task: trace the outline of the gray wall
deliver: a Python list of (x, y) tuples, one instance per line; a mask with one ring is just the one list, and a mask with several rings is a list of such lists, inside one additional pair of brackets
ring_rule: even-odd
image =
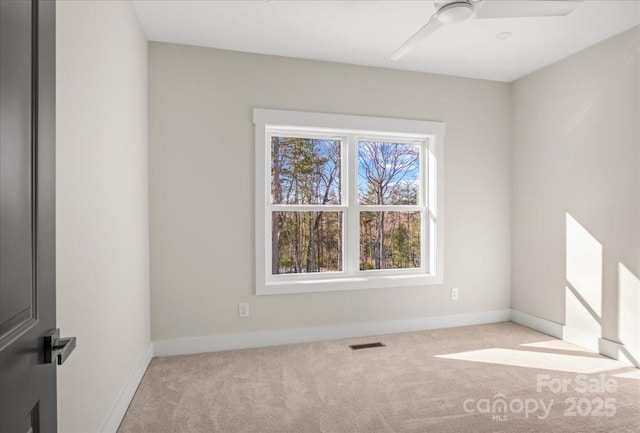
[[(150, 195), (152, 336), (154, 340), (238, 332), (414, 318), (510, 308), (510, 114), (509, 85), (503, 83), (266, 56), (152, 42), (149, 49), (150, 123)], [(257, 297), (254, 293), (254, 150), (252, 115), (253, 107), (446, 121), (445, 164), (445, 284), (435, 286)], [(251, 318), (237, 319), (237, 302), (250, 302)], [(460, 301), (450, 301), (450, 287), (460, 287)]]
[(148, 225), (147, 92), (147, 45), (130, 2), (58, 1), (57, 6), (57, 278), (57, 304), (58, 324), (65, 336), (77, 335), (77, 348), (65, 364), (58, 369), (59, 432), (99, 432), (131, 374), (150, 345)]
[[(640, 44), (640, 27), (630, 30), (517, 81), (512, 86), (513, 130), (513, 244), (513, 308), (559, 323), (587, 334), (600, 333), (606, 338), (634, 345), (638, 351), (640, 271), (640, 71), (638, 67)], [(635, 322), (627, 315), (620, 316), (619, 308), (635, 314)]]

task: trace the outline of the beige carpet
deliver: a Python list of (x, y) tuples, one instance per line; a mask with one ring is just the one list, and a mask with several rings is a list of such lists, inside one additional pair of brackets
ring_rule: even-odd
[[(640, 370), (636, 369), (510, 322), (495, 324), (334, 341), (153, 359), (119, 429), (119, 433), (206, 432), (343, 433), (426, 432), (640, 432)], [(348, 344), (382, 341), (385, 347), (351, 351)]]

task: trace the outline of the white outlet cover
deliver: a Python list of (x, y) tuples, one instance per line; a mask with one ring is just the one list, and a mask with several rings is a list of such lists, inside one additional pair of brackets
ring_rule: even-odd
[(249, 304), (247, 303), (239, 303), (238, 306), (238, 313), (239, 317), (249, 317)]

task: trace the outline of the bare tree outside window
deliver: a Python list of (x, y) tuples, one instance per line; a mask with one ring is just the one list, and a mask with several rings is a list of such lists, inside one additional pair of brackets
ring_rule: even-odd
[[(420, 179), (420, 147), (416, 144), (388, 142), (358, 141), (358, 153), (359, 201), (361, 205), (379, 206), (390, 205), (417, 205)], [(360, 270), (413, 268), (420, 267), (421, 212), (378, 211), (364, 211), (360, 213)]]

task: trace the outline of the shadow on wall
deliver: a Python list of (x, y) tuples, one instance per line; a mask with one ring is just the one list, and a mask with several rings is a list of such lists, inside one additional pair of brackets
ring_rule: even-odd
[[(568, 341), (595, 351), (600, 351), (600, 340), (602, 336), (603, 270), (603, 245), (594, 237), (577, 221), (567, 212), (566, 217), (566, 276), (565, 299), (565, 326), (563, 330), (563, 338)], [(637, 366), (640, 355), (640, 279), (621, 263), (618, 263), (618, 336), (623, 346), (618, 354)]]

